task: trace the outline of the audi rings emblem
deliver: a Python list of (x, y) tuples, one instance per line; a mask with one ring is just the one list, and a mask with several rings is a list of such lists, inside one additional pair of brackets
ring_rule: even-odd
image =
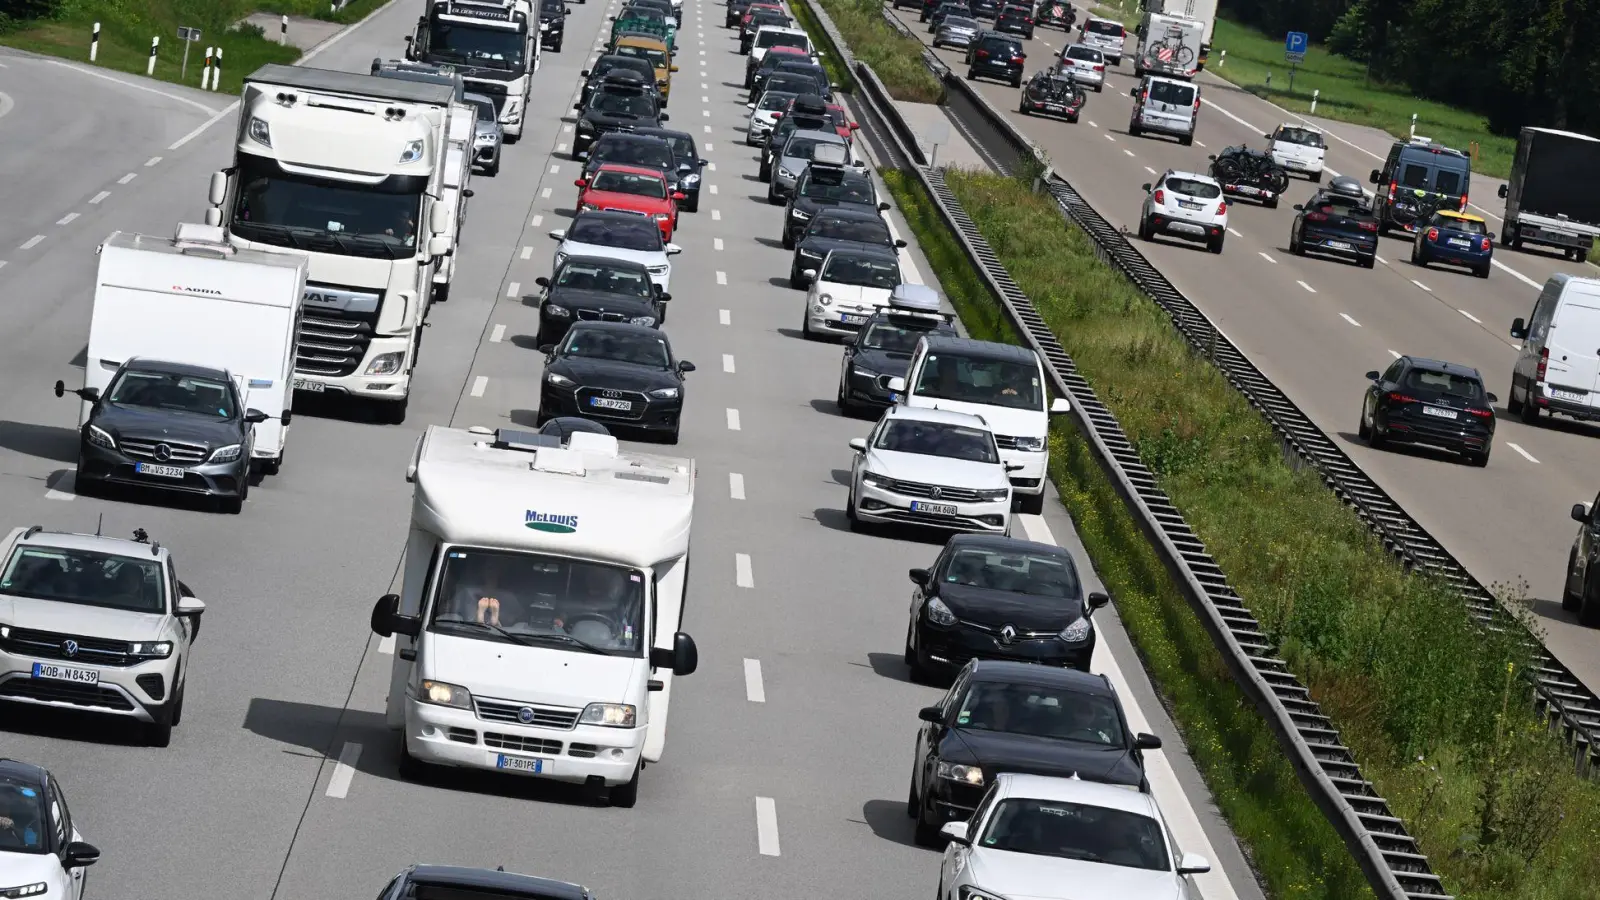
[(623, 395), (620, 391), (607, 389), (602, 391), (603, 396), (609, 398), (619, 398)]
[(523, 707), (518, 710), (517, 715), (519, 722), (523, 724), (531, 724), (535, 718), (535, 711), (530, 707)]
[(80, 648), (78, 643), (74, 640), (67, 640), (62, 644), (61, 649), (64, 655), (68, 657), (75, 657), (78, 653)]
[(1003, 627), (1000, 631), (1000, 639), (1003, 644), (1011, 644), (1016, 638), (1017, 634), (1016, 630), (1013, 626), (1008, 624)]
[(171, 447), (165, 443), (160, 443), (155, 446), (153, 450), (153, 455), (156, 460), (162, 462), (170, 461), (172, 454)]

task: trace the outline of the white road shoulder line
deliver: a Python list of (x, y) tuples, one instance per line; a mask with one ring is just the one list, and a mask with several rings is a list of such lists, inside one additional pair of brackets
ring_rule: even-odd
[(1236, 237), (1243, 238), (1243, 234), (1230, 226), (1229, 226), (1227, 230), (1232, 235)]
[(1123, 152), (1130, 158), (1134, 157), (1136, 155), (1130, 150), (1124, 148)]
[(1508, 442), (1506, 445), (1530, 462), (1538, 464), (1539, 460), (1533, 456), (1526, 450), (1516, 443)]
[(745, 493), (744, 478), (742, 474), (738, 473), (729, 473), (729, 480), (730, 498), (736, 500), (745, 500)]
[(345, 798), (349, 791), (362, 748), (361, 743), (345, 742), (326, 791), (327, 796), (335, 798)]
[(1376, 260), (1380, 263), (1385, 265), (1389, 265), (1389, 262), (1381, 256), (1375, 256)]
[(748, 701), (758, 703), (765, 703), (765, 696), (760, 661), (747, 658), (743, 660), (746, 691)]
[(1426, 292), (1431, 292), (1430, 288), (1421, 282), (1415, 279), (1411, 279), (1412, 283), (1417, 287)]
[(735, 553), (735, 578), (737, 586), (743, 588), (754, 588), (752, 564), (750, 556), (744, 553)]
[(774, 799), (765, 797), (757, 797), (755, 801), (758, 838), (758, 848), (761, 855), (768, 856), (780, 856), (778, 826)]
[(479, 398), (483, 397), (488, 383), (488, 376), (476, 376), (470, 392), (472, 397)]

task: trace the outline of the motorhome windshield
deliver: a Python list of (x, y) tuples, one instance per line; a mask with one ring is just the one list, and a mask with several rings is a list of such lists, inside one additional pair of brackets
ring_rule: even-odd
[(925, 398), (985, 404), (1018, 409), (1043, 410), (1043, 403), (1038, 369), (1034, 364), (960, 355), (928, 354), (914, 392)]
[(246, 154), (238, 155), (239, 187), (230, 228), (235, 234), (248, 240), (309, 251), (351, 256), (402, 259), (415, 255), (425, 178), (393, 175), (376, 185), (333, 180), (286, 172), (273, 160)]
[(435, 589), (429, 631), (452, 636), (606, 655), (640, 657), (644, 643), (645, 575), (627, 567), (555, 556), (491, 549), (455, 547), (448, 550)]
[(451, 62), (500, 70), (521, 72), (524, 68), (524, 58), (527, 35), (517, 30), (435, 19), (430, 22), (428, 37), (428, 55), (433, 62)]

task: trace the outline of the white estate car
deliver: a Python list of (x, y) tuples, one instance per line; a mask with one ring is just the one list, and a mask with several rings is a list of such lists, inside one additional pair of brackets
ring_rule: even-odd
[(28, 898), (32, 900), (82, 900), (86, 878), (85, 868), (100, 859), (99, 849), (84, 842), (75, 824), (59, 781), (43, 767), (20, 761), (0, 758), (0, 818), (10, 822), (0, 830), (0, 898)]
[(1003, 534), (1010, 530), (1012, 496), (1007, 464), (1002, 461), (992, 432), (981, 417), (966, 413), (895, 405), (887, 410), (866, 439), (853, 439), (849, 446), (855, 451), (846, 513), (853, 531), (868, 523), (903, 523), (960, 531)]
[(861, 249), (837, 249), (829, 252), (818, 269), (807, 269), (802, 273), (811, 281), (805, 299), (802, 333), (808, 340), (825, 335), (855, 334), (878, 308), (888, 305), (891, 293), (903, 280), (898, 259), (892, 252)]
[(1290, 173), (1304, 175), (1314, 182), (1320, 183), (1324, 169), (1327, 145), (1322, 131), (1314, 127), (1289, 123), (1281, 124), (1274, 132), (1263, 135), (1271, 142), (1269, 151), (1275, 163)]
[(1139, 222), (1139, 237), (1151, 242), (1158, 233), (1205, 244), (1211, 252), (1221, 254), (1227, 231), (1229, 202), (1224, 198), (1221, 185), (1208, 175), (1177, 171), (1168, 169), (1154, 185), (1146, 184), (1141, 187), (1146, 194)]
[(937, 900), (999, 900), (1006, 897), (1039, 900), (1195, 900), (1200, 896), (1190, 876), (1211, 871), (1209, 860), (1194, 854), (1180, 854), (1153, 796), (1121, 787), (1069, 778), (1002, 773), (980, 802), (969, 821), (946, 823), (941, 832), (950, 839), (942, 860)]
[(568, 256), (585, 256), (617, 259), (640, 263), (647, 267), (652, 282), (663, 291), (669, 291), (671, 268), (669, 257), (681, 253), (681, 246), (663, 240), (660, 228), (654, 220), (645, 215), (626, 212), (585, 210), (577, 215), (570, 228), (552, 230), (548, 235), (560, 243), (553, 260), (552, 272), (557, 270)]
[(1064, 47), (1059, 58), (1060, 70), (1062, 74), (1070, 74), (1074, 80), (1081, 84), (1090, 86), (1097, 92), (1103, 91), (1105, 77), (1106, 59), (1104, 53), (1098, 48), (1079, 43)]
[(147, 543), (141, 530), (130, 540), (47, 531), (35, 526), (14, 529), (0, 545), (0, 700), (125, 717), (144, 724), (149, 744), (168, 746), (173, 726), (181, 721), (189, 650), (206, 606), (177, 579), (170, 552), (158, 543)]

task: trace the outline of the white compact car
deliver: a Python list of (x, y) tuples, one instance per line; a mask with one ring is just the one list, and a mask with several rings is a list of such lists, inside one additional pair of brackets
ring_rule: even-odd
[(1104, 54), (1100, 49), (1084, 44), (1072, 44), (1063, 48), (1059, 60), (1061, 74), (1070, 74), (1078, 83), (1092, 87), (1097, 92), (1103, 91), (1105, 77), (1106, 59)]
[(0, 758), (0, 819), (9, 821), (0, 832), (0, 898), (28, 898), (32, 900), (83, 900), (87, 867), (100, 860), (100, 850), (84, 841), (75, 824), (59, 781), (43, 767), (20, 761)]
[(829, 252), (818, 269), (805, 269), (802, 274), (811, 281), (805, 300), (802, 331), (807, 340), (827, 335), (855, 334), (878, 308), (888, 305), (892, 290), (903, 281), (898, 259), (892, 252), (863, 249), (837, 249)]
[(1008, 534), (1011, 518), (1012, 493), (1007, 464), (1002, 460), (993, 434), (980, 416), (946, 410), (895, 406), (888, 409), (867, 438), (849, 442), (855, 454), (846, 513), (853, 531), (869, 523), (902, 523), (949, 530)]
[(770, 90), (763, 92), (759, 99), (746, 105), (751, 112), (748, 119), (746, 143), (751, 146), (764, 146), (771, 131), (794, 95), (783, 92)]
[(1208, 175), (1184, 172), (1168, 169), (1154, 185), (1144, 184), (1141, 188), (1146, 194), (1139, 222), (1139, 237), (1150, 242), (1158, 234), (1204, 243), (1211, 252), (1221, 254), (1227, 231), (1229, 201), (1224, 198), (1221, 185)]
[(144, 724), (149, 744), (167, 747), (173, 727), (181, 721), (189, 650), (206, 606), (176, 579), (169, 549), (147, 542), (141, 529), (132, 540), (48, 531), (33, 526), (14, 529), (0, 546), (0, 701), (121, 716)]
[(669, 291), (671, 268), (669, 257), (681, 253), (681, 246), (663, 240), (660, 228), (654, 220), (645, 215), (619, 211), (603, 211), (585, 210), (578, 214), (570, 228), (552, 230), (549, 234), (552, 239), (561, 242), (553, 259), (552, 272), (557, 270), (568, 256), (588, 256), (617, 259), (639, 263), (647, 267), (652, 282), (664, 292)]
[(1264, 135), (1270, 142), (1269, 152), (1275, 163), (1290, 173), (1302, 175), (1319, 184), (1325, 167), (1326, 144), (1323, 132), (1315, 127), (1286, 123), (1279, 126), (1275, 131)]
[(1036, 900), (1129, 900), (1133, 898), (1196, 900), (1200, 897), (1191, 876), (1211, 871), (1209, 860), (1194, 854), (1182, 853), (1172, 844), (1171, 833), (1152, 795), (1116, 786), (1067, 778), (1001, 773), (968, 821), (947, 823), (941, 831), (949, 840), (941, 864), (938, 900), (998, 900), (1003, 897)]

